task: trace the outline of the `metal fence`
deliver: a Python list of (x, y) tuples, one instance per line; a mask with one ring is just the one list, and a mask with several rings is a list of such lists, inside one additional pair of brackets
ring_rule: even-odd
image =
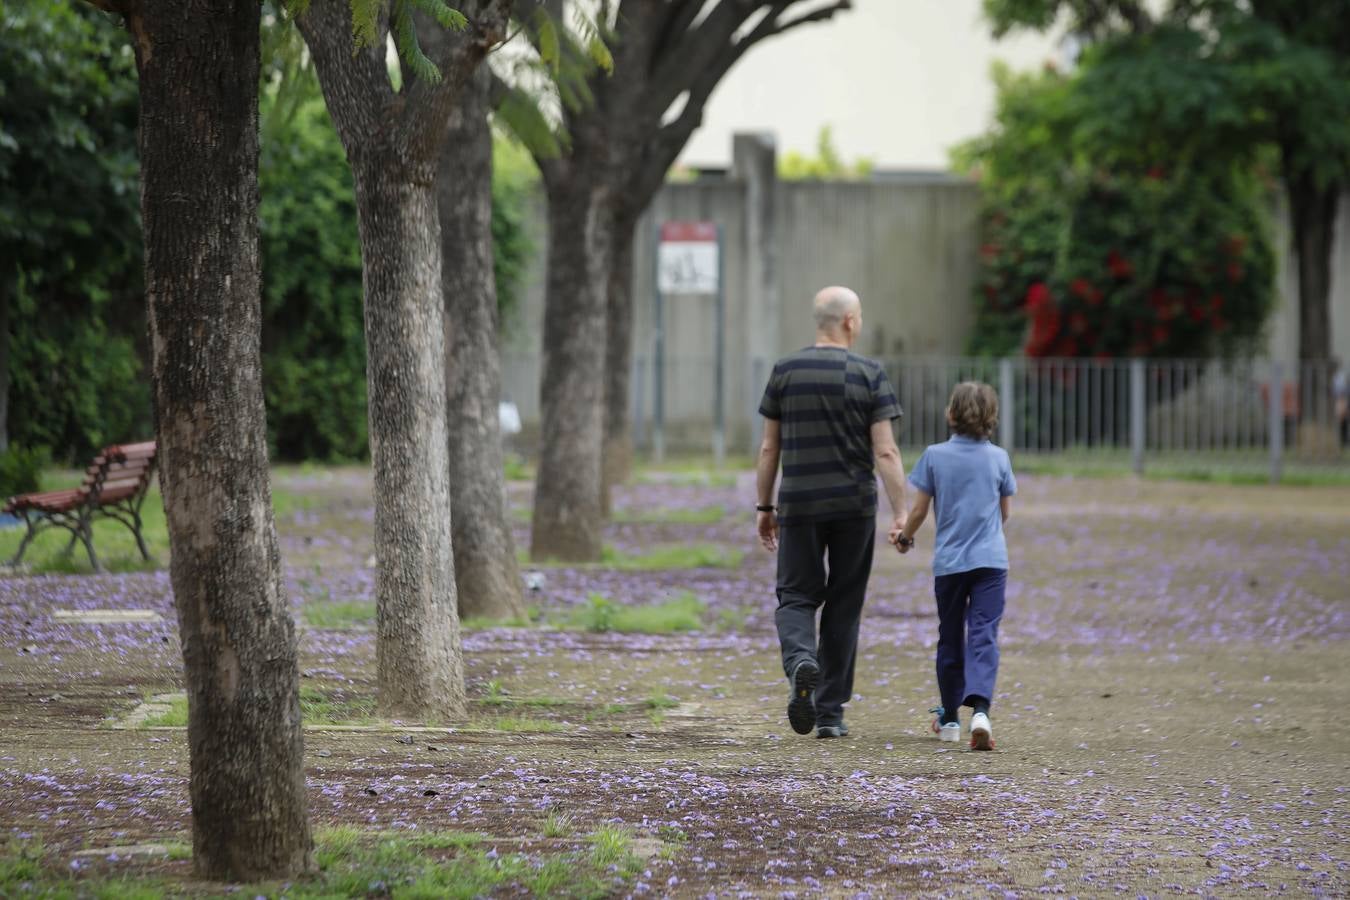
[[(1324, 365), (1291, 365), (1271, 360), (1224, 360), (1146, 359), (1124, 360), (922, 357), (883, 359), (905, 413), (898, 432), (901, 445), (912, 450), (948, 438), (944, 407), (954, 385), (967, 380), (985, 381), (999, 390), (1001, 420), (996, 440), (1014, 453), (1107, 458), (1140, 471), (1157, 462), (1184, 462), (1195, 466), (1235, 463), (1279, 479), (1287, 461), (1313, 465), (1350, 465), (1343, 380)], [(663, 420), (655, 417), (652, 361), (642, 356), (634, 360), (632, 409), (635, 443), (651, 451), (659, 434), (675, 449), (713, 448), (712, 366), (710, 357), (671, 358), (665, 361)], [(752, 452), (760, 434), (755, 408), (773, 361), (747, 360), (739, 384), (728, 385), (728, 433), (734, 445)], [(537, 393), (537, 359), (506, 362), (508, 390)], [(521, 404), (527, 422), (534, 408)]]
[(954, 385), (965, 380), (985, 381), (996, 387), (1000, 396), (999, 442), (1013, 451), (1038, 454), (1063, 453), (1117, 455), (1127, 452), (1132, 468), (1141, 472), (1150, 458), (1265, 461), (1273, 479), (1278, 480), (1287, 457), (1303, 463), (1336, 464), (1345, 461), (1346, 421), (1344, 382), (1325, 365), (1290, 366), (1277, 361), (1152, 359), (1118, 360), (1048, 359), (914, 358), (886, 361), (905, 413), (900, 442), (913, 447), (946, 439), (945, 403)]

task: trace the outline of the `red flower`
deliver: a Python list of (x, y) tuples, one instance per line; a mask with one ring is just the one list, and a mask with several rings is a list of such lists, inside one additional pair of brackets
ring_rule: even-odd
[(1241, 282), (1244, 276), (1244, 269), (1240, 262), (1232, 261), (1227, 266), (1227, 274), (1230, 281), (1235, 284)]
[(1111, 275), (1117, 278), (1124, 279), (1128, 278), (1134, 273), (1133, 265), (1117, 251), (1113, 249), (1109, 252), (1107, 265)]
[(1192, 302), (1187, 304), (1187, 310), (1190, 317), (1194, 322), (1198, 324), (1204, 321), (1206, 317), (1206, 310), (1199, 304)]
[(1073, 280), (1070, 285), (1070, 293), (1082, 299), (1087, 299), (1093, 294), (1093, 286), (1085, 279), (1080, 277)]
[(1225, 242), (1225, 249), (1231, 256), (1238, 256), (1242, 254), (1246, 247), (1247, 239), (1245, 235), (1238, 234), (1234, 234), (1229, 236)]
[(995, 286), (987, 284), (983, 286), (983, 293), (987, 300), (991, 302), (995, 300), (997, 295), (997, 290)]
[(1170, 336), (1170, 330), (1166, 325), (1158, 324), (1153, 327), (1152, 332), (1152, 340), (1155, 345), (1160, 345), (1166, 342)]
[(991, 243), (984, 243), (980, 249), (980, 253), (986, 262), (990, 261), (997, 257), (1000, 248), (996, 245)]
[(1075, 312), (1070, 315), (1070, 329), (1075, 333), (1080, 334), (1088, 330), (1088, 319), (1082, 312)]
[(1146, 177), (1151, 180), (1160, 180), (1165, 177), (1165, 170), (1162, 166), (1156, 165), (1147, 170)]
[(1041, 282), (1036, 282), (1031, 285), (1028, 290), (1026, 296), (1026, 306), (1029, 311), (1034, 312), (1047, 304), (1051, 299), (1049, 290), (1045, 283)]
[(1220, 312), (1224, 308), (1225, 300), (1223, 296), (1218, 294), (1215, 294), (1211, 296), (1209, 303), (1211, 310), (1216, 313)]

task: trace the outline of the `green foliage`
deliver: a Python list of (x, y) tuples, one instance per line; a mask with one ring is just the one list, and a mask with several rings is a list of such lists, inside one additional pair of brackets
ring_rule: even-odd
[[(1210, 259), (1180, 259), (1181, 284), (1160, 284), (1155, 306), (1161, 311), (1178, 308), (1177, 290), (1195, 293), (1194, 299), (1180, 298), (1187, 315), (1208, 296), (1201, 276), (1236, 265), (1249, 281), (1264, 278), (1267, 248), (1243, 228), (1247, 217), (1236, 208), (1255, 194), (1251, 174), (1277, 164), (1293, 206), (1304, 217), (1320, 219), (1313, 230), (1335, 226), (1313, 204), (1315, 195), (1334, 197), (1350, 187), (1350, 19), (1342, 5), (1315, 0), (1176, 0), (1146, 7), (1135, 0), (986, 0), (985, 7), (998, 35), (1019, 26), (1044, 30), (1066, 13), (1074, 31), (1097, 42), (1085, 54), (1063, 108), (1073, 122), (1070, 137), (1074, 150), (1095, 168), (1117, 177), (1124, 202), (1113, 203), (1116, 216), (1147, 214), (1130, 200), (1182, 220), (1201, 221), (1201, 211), (1179, 196), (1206, 190), (1230, 194), (1226, 219), (1238, 229), (1224, 235), (1215, 228), (1191, 237), (1184, 250)], [(1302, 277), (1315, 283), (1330, 267), (1329, 252), (1295, 229), (1296, 256)], [(1152, 168), (1165, 173), (1175, 190), (1171, 199), (1141, 199), (1125, 178)], [(1155, 352), (1173, 352), (1188, 346), (1162, 314), (1141, 329)], [(1302, 292), (1301, 302), (1321, 307), (1329, 301), (1323, 292)], [(1250, 256), (1236, 260), (1215, 259), (1238, 245), (1252, 250)], [(1226, 336), (1240, 336), (1245, 323), (1225, 314)], [(1248, 316), (1263, 305), (1250, 297), (1238, 297)], [(1047, 282), (1055, 305), (1064, 288)], [(1314, 339), (1300, 349), (1306, 353), (1322, 353)], [(1216, 238), (1228, 249), (1216, 252)], [(1178, 265), (1168, 275), (1176, 282)], [(1083, 178), (1076, 187), (1083, 198)]]
[(39, 491), (41, 482), (41, 474), (49, 459), (49, 454), (46, 448), (35, 448), (25, 449), (12, 445), (8, 450), (0, 453), (0, 501), (17, 494)]
[[(260, 169), (262, 192), (260, 220), (263, 273), (263, 361), (269, 432), (277, 458), (334, 461), (364, 458), (368, 454), (367, 403), (361, 261), (352, 176), (312, 72), (300, 74), (304, 95), (273, 142), (263, 146)], [(526, 207), (533, 184), (528, 171), (508, 167), (501, 176), (494, 175), (492, 225), (499, 311), (505, 329), (510, 326), (533, 249), (525, 230)], [(275, 89), (264, 93), (260, 114), (267, 123), (288, 99)]]
[(869, 159), (859, 159), (851, 164), (844, 162), (835, 145), (831, 126), (827, 125), (820, 129), (817, 139), (816, 157), (809, 157), (797, 151), (788, 151), (779, 163), (779, 177), (785, 180), (861, 180), (869, 177), (873, 168), (873, 162)]
[[(276, 455), (285, 459), (357, 460), (367, 454), (365, 356), (360, 249), (352, 181), (344, 154), (316, 86), (298, 107), (282, 138), (263, 147), (260, 165), (260, 246), (263, 270), (263, 367), (269, 431)], [(261, 115), (267, 120), (278, 102), (275, 91), (263, 97)]]
[(1089, 59), (1081, 72), (1066, 77), (1053, 71), (1018, 77), (996, 70), (999, 98), (996, 129), (955, 151), (956, 164), (978, 175), (986, 198), (976, 327), (971, 348), (975, 354), (1004, 355), (1022, 350), (1031, 356), (1208, 356), (1248, 349), (1259, 335), (1273, 300), (1274, 256), (1264, 227), (1266, 191), (1248, 163), (1176, 144), (1167, 152), (1146, 142), (1125, 143), (1109, 124), (1117, 113), (1100, 91)]
[(107, 443), (147, 438), (152, 434), (148, 378), (137, 352), (144, 334), (136, 145), (137, 94), (134, 61), (124, 35), (110, 18), (85, 5), (46, 0), (0, 6), (0, 261), (0, 303), (10, 304), (10, 438), (22, 446), (49, 446), (61, 461), (79, 461)]

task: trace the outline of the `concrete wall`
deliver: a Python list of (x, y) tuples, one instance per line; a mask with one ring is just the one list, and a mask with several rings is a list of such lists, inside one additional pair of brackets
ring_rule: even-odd
[[(724, 179), (666, 185), (639, 227), (636, 247), (634, 414), (640, 445), (649, 440), (653, 398), (654, 288), (654, 242), (658, 223), (674, 219), (710, 220), (723, 226), (726, 295), (724, 392), (730, 449), (744, 451), (754, 443), (757, 424), (755, 410), (771, 360), (812, 340), (810, 301), (818, 287), (839, 282), (858, 290), (864, 301), (864, 337), (860, 351), (876, 357), (962, 356), (973, 324), (973, 290), (978, 271), (978, 188), (963, 179), (937, 174), (896, 180), (849, 183), (779, 183), (774, 177), (773, 139), (760, 134), (737, 137), (732, 175)], [(715, 302), (707, 296), (665, 297), (667, 446), (708, 448), (714, 404)], [(518, 404), (527, 427), (538, 420), (539, 341), (542, 320), (545, 241), (542, 200), (529, 220), (536, 248), (519, 314), (504, 350), (504, 383), (507, 394)], [(1297, 283), (1283, 211), (1276, 206), (1271, 234), (1279, 255), (1278, 304), (1268, 329), (1268, 353), (1291, 362), (1297, 357)], [(1343, 358), (1350, 357), (1350, 200), (1342, 205), (1333, 278), (1333, 347)]]

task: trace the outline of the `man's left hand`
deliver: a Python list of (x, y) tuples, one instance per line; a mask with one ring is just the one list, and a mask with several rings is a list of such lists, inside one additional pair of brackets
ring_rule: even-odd
[(761, 510), (757, 515), (757, 531), (761, 543), (768, 552), (775, 552), (778, 544), (778, 526), (775, 513)]

